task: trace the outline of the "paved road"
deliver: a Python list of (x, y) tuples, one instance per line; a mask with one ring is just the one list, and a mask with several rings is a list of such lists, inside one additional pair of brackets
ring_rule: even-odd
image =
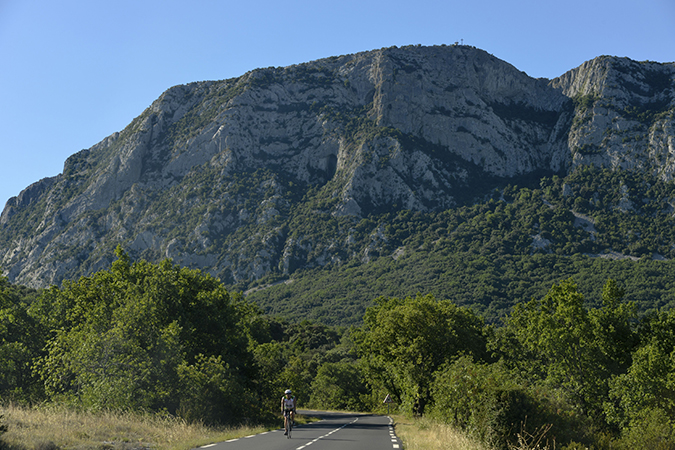
[(346, 450), (355, 449), (378, 450), (389, 450), (402, 448), (400, 441), (395, 437), (391, 419), (385, 416), (358, 414), (332, 413), (303, 410), (298, 410), (300, 414), (306, 415), (319, 416), (321, 421), (293, 428), (292, 439), (287, 439), (282, 429), (200, 447), (200, 449), (217, 450), (255, 450), (259, 449), (282, 450)]

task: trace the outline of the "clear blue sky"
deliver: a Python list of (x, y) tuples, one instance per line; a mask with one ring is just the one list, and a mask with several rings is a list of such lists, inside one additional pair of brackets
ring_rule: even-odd
[(344, 0), (340, 1), (302, 0), (175, 1), (171, 0), (0, 0), (0, 207), (34, 181), (61, 173), (65, 159), (79, 150), (90, 147), (114, 132), (121, 130), (169, 87), (194, 81), (232, 78), (259, 67), (284, 66), (327, 57), (392, 46), (451, 44), (458, 41), (481, 48), (534, 77), (554, 78), (596, 56), (610, 55), (662, 62), (675, 62), (675, 0), (667, 0), (419, 0)]

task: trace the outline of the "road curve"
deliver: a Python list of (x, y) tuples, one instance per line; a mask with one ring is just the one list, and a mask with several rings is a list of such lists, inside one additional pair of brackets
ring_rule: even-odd
[(320, 417), (320, 421), (295, 427), (291, 439), (287, 439), (282, 429), (272, 431), (199, 447), (199, 449), (218, 450), (256, 450), (260, 449), (279, 450), (345, 450), (356, 449), (379, 450), (389, 450), (402, 448), (401, 443), (394, 433), (392, 421), (390, 417), (367, 414), (338, 413), (306, 410), (298, 410), (299, 414)]

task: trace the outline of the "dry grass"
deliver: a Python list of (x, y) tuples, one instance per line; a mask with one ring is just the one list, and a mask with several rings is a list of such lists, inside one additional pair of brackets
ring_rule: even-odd
[(0, 414), (4, 415), (3, 422), (9, 430), (0, 438), (7, 450), (94, 450), (129, 450), (133, 449), (176, 450), (191, 449), (202, 445), (266, 431), (264, 427), (244, 428), (215, 428), (197, 424), (191, 424), (179, 419), (148, 414), (111, 412), (92, 413), (88, 412), (80, 412), (65, 408), (27, 408), (11, 406), (0, 406)]
[(493, 450), (464, 433), (455, 429), (450, 426), (432, 421), (424, 418), (418, 419), (411, 419), (400, 416), (394, 416), (395, 430), (398, 437), (402, 440), (403, 447), (407, 450)]

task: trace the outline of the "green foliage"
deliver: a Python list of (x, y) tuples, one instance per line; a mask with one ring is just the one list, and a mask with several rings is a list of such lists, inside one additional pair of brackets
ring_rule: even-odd
[(626, 371), (619, 374), (611, 380), (610, 398), (614, 401), (608, 403), (607, 407), (609, 420), (621, 426), (643, 420), (644, 411), (658, 410), (670, 417), (675, 417), (675, 384), (672, 376), (675, 372), (675, 314), (672, 309), (668, 311), (651, 315), (643, 320), (640, 336), (641, 341), (640, 345), (632, 355), (632, 363)]
[(675, 428), (672, 414), (668, 414), (664, 410), (656, 408), (648, 408), (640, 411), (638, 414), (623, 431), (623, 434), (617, 445), (618, 448), (626, 449), (645, 448), (659, 450), (670, 450), (675, 449)]
[(666, 183), (656, 177), (642, 176), (632, 173), (601, 170), (591, 166), (577, 169), (564, 180), (555, 177), (542, 180), (542, 186), (549, 201), (595, 218), (595, 245), (597, 249), (609, 248), (639, 257), (656, 253), (671, 258), (672, 248), (668, 245), (663, 245), (673, 237), (670, 199), (674, 196), (673, 183)]
[(558, 442), (565, 442), (576, 436), (583, 419), (567, 404), (550, 396), (546, 390), (533, 387), (518, 377), (501, 362), (493, 364), (473, 362), (470, 357), (462, 357), (436, 371), (432, 391), (434, 402), (430, 412), (431, 417), (469, 432), (483, 442), (489, 443), (497, 448), (515, 448), (517, 434), (526, 431), (532, 433), (548, 425), (552, 425), (550, 430)]
[(552, 287), (543, 300), (534, 299), (528, 303), (516, 305), (506, 327), (502, 329), (505, 353), (518, 370), (535, 380), (544, 380), (563, 390), (575, 404), (588, 414), (598, 416), (604, 411), (601, 399), (607, 398), (607, 383), (610, 377), (624, 370), (637, 341), (631, 322), (636, 318), (632, 305), (620, 305), (622, 293), (611, 279), (605, 286), (603, 302), (603, 307), (598, 310), (589, 310), (585, 305), (584, 298), (572, 280), (566, 280)]
[(589, 94), (587, 95), (578, 95), (572, 99), (574, 104), (575, 110), (574, 118), (572, 126), (576, 128), (582, 125), (592, 117), (592, 110), (596, 103), (600, 100), (600, 96), (596, 94)]
[(589, 94), (587, 95), (582, 95), (576, 96), (573, 100), (575, 106), (580, 112), (584, 112), (589, 109), (593, 107), (595, 103), (599, 100), (599, 96), (596, 94)]
[[(279, 411), (279, 401), (285, 389), (291, 389), (296, 397), (297, 404), (304, 407), (311, 404), (320, 407), (329, 407), (313, 397), (312, 383), (324, 364), (339, 362), (354, 362), (351, 349), (352, 345), (346, 335), (336, 329), (306, 321), (298, 323), (288, 323), (267, 316), (256, 323), (257, 335), (249, 344), (253, 355), (256, 376), (254, 385), (262, 411), (275, 412)], [(260, 328), (266, 330), (261, 333)]]
[(432, 295), (423, 296), (419, 295), (413, 298), (379, 298), (374, 306), (365, 311), (363, 330), (357, 335), (358, 350), (363, 362), (366, 374), (370, 381), (384, 388), (400, 404), (403, 411), (422, 414), (431, 399), (431, 386), (434, 372), (444, 364), (463, 353), (480, 358), (485, 357), (485, 339), (482, 321), (469, 310), (459, 307), (447, 300), (436, 301)]
[(44, 332), (37, 322), (27, 312), (29, 305), (35, 295), (34, 291), (11, 285), (5, 277), (0, 277), (0, 400), (11, 401), (30, 401), (39, 398), (41, 391), (40, 384), (32, 372), (32, 361), (39, 356), (42, 347)]
[[(189, 270), (175, 266), (168, 260), (156, 265), (142, 261), (131, 264), (128, 256), (118, 248), (118, 260), (113, 263), (112, 268), (47, 291), (31, 308), (31, 314), (52, 331), (45, 348), (47, 354), (37, 363), (37, 370), (44, 382), (47, 396), (52, 399), (66, 399), (93, 408), (127, 408), (166, 409), (183, 413), (193, 418), (196, 401), (202, 399), (208, 420), (226, 422), (233, 419), (225, 405), (219, 403), (232, 386), (243, 385), (250, 361), (247, 349), (248, 338), (242, 324), (250, 310), (237, 298), (231, 296), (217, 280), (196, 270)], [(206, 398), (190, 396), (204, 393), (185, 389), (183, 382), (192, 382), (211, 390), (213, 395)], [(237, 412), (239, 417), (254, 414), (242, 400)]]
[(532, 416), (533, 410), (527, 411), (526, 399), (519, 399), (524, 411), (515, 420), (510, 420), (510, 411), (515, 405), (511, 404), (518, 396), (520, 387), (508, 371), (494, 364), (474, 363), (470, 357), (462, 357), (439, 369), (435, 374), (432, 390), (434, 401), (430, 415), (444, 422), (469, 431), (483, 441), (494, 441), (503, 436), (514, 435), (520, 424), (528, 415)]
[(224, 362), (221, 356), (207, 356), (199, 354), (194, 364), (189, 364), (183, 360), (177, 367), (180, 401), (176, 411), (178, 415), (190, 421), (202, 421), (208, 423), (231, 423), (255, 421), (260, 418), (253, 413), (259, 413), (254, 396), (243, 384), (247, 381), (242, 379), (230, 365)]
[(626, 300), (634, 303), (640, 312), (672, 306), (675, 283), (675, 262), (644, 259), (638, 261), (595, 258), (579, 254), (572, 256), (538, 253), (527, 255), (476, 254), (468, 251), (458, 251), (441, 237), (424, 249), (410, 250), (421, 245), (407, 239), (404, 253), (396, 259), (383, 257), (366, 264), (347, 264), (337, 267), (299, 271), (293, 275), (292, 282), (282, 283), (248, 294), (247, 299), (256, 302), (267, 312), (296, 320), (305, 318), (333, 325), (359, 325), (367, 307), (373, 305), (373, 299), (379, 296), (413, 296), (418, 292), (430, 293), (439, 298), (452, 298), (455, 303), (472, 309), (490, 323), (499, 323), (517, 303), (543, 296), (554, 283), (573, 276), (585, 298), (595, 306), (600, 306), (603, 287), (608, 278), (616, 280), (624, 287)]
[(622, 113), (625, 117), (636, 121), (648, 127), (652, 125), (658, 118), (662, 118), (669, 112), (673, 110), (669, 108), (670, 104), (670, 100), (664, 99), (645, 104), (629, 105), (625, 107)]
[(312, 402), (321, 408), (343, 410), (360, 411), (369, 409), (368, 398), (368, 389), (360, 367), (352, 361), (343, 361), (339, 362), (326, 362), (320, 366), (311, 385), (311, 393)]
[[(311, 253), (293, 253), (289, 273), (259, 280), (258, 286), (290, 277), (293, 282), (280, 284), (250, 294), (250, 298), (271, 313), (292, 317), (306, 317), (332, 324), (359, 324), (365, 309), (377, 295), (404, 296), (422, 292), (453, 299), (460, 305), (473, 307), (490, 322), (498, 321), (515, 304), (543, 294), (554, 283), (571, 276), (583, 283), (584, 295), (599, 301), (605, 279), (616, 279), (625, 287), (627, 299), (635, 302), (640, 311), (663, 307), (672, 300), (673, 261), (650, 260), (659, 255), (671, 259), (674, 255), (675, 229), (669, 203), (675, 196), (673, 185), (651, 177), (588, 167), (577, 170), (564, 178), (556, 176), (541, 178), (539, 189), (508, 185), (481, 202), (440, 212), (401, 211), (367, 217), (355, 222), (325, 214), (302, 214), (293, 219), (291, 227), (299, 243), (293, 248), (312, 248)], [(321, 242), (335, 242), (335, 235), (353, 243), (343, 251), (329, 252), (342, 263), (318, 268), (304, 268), (329, 248)], [(638, 262), (598, 258), (609, 250), (642, 259)], [(384, 238), (373, 247), (371, 237), (379, 229)], [(533, 246), (535, 235), (548, 244), (542, 247)], [(367, 247), (370, 260), (367, 264), (360, 261)]]
[[(173, 413), (187, 420), (214, 424), (278, 420), (279, 400), (285, 388), (293, 389), (301, 407), (378, 411), (387, 392), (402, 413), (428, 415), (468, 431), (499, 449), (514, 446), (518, 433), (532, 435), (543, 430), (563, 448), (634, 448), (643, 444), (653, 448), (673, 448), (675, 348), (675, 313), (670, 309), (639, 315), (626, 287), (610, 278), (596, 290), (584, 290), (572, 278), (550, 284), (548, 289), (515, 306), (502, 327), (486, 326), (476, 313), (449, 300), (437, 300), (433, 294), (398, 297), (379, 297), (365, 312), (362, 325), (347, 330), (308, 321), (295, 322), (262, 314), (257, 306), (230, 293), (213, 277), (163, 261), (157, 265), (142, 261), (135, 262), (119, 248), (111, 268), (39, 294), (0, 280), (0, 349), (4, 363), (0, 371), (0, 394), (4, 400), (62, 402), (91, 409), (137, 409)], [(556, 255), (534, 255), (527, 259), (502, 259), (546, 283), (545, 268), (560, 261)], [(487, 258), (463, 261), (481, 277), (496, 276)], [(625, 271), (641, 272), (648, 281), (651, 267), (646, 261), (627, 265)], [(608, 273), (590, 265), (598, 279)], [(589, 264), (590, 259), (576, 258), (571, 264)]]

